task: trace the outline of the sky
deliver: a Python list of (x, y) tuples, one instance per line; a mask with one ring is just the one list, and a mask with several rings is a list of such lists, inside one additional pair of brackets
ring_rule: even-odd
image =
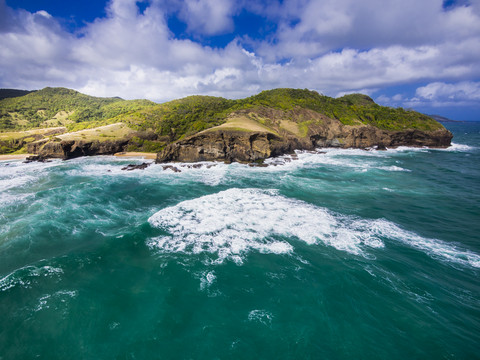
[(68, 87), (93, 96), (119, 96), (125, 99), (146, 98), (158, 103), (194, 94), (241, 98), (269, 89), (281, 87), (309, 89), (334, 97), (356, 92), (368, 94), (380, 105), (410, 108), (429, 114), (437, 114), (457, 120), (480, 120), (480, 0), (181, 0), (90, 0), (76, 1), (54, 0), (0, 0), (0, 87), (32, 90), (52, 86)]

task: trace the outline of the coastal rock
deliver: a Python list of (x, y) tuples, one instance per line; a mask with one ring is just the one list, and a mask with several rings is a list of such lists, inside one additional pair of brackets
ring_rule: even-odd
[(410, 146), (446, 147), (450, 145), (452, 135), (448, 130), (444, 129), (429, 132), (412, 129), (401, 131), (387, 131), (368, 125), (355, 126), (343, 125), (339, 121), (326, 118), (321, 123), (309, 127), (307, 135), (302, 137), (283, 132), (282, 136), (268, 132), (224, 130), (208, 130), (168, 145), (157, 156), (156, 162), (160, 163), (173, 161), (184, 162), (216, 161), (249, 163), (280, 155), (291, 153), (295, 150), (313, 150), (320, 147), (353, 148), (368, 148), (375, 147), (382, 150), (387, 147)]
[(294, 151), (295, 146), (288, 141), (268, 132), (252, 132), (220, 130), (204, 132), (175, 143), (169, 145), (157, 155), (157, 163), (173, 161), (186, 162), (213, 161), (215, 160), (228, 162), (250, 162)]
[(50, 160), (47, 160), (49, 159), (45, 157), (40, 155), (34, 155), (26, 157), (24, 163), (39, 162), (45, 163), (46, 162), (50, 162)]
[(37, 142), (28, 145), (28, 152), (33, 153), (45, 158), (60, 158), (65, 160), (83, 156), (104, 155), (110, 155), (124, 150), (128, 143), (128, 140), (110, 141), (93, 141), (73, 140), (51, 141), (46, 140)]
[(151, 163), (143, 163), (141, 164), (130, 164), (122, 168), (121, 170), (127, 171), (138, 170), (143, 170), (147, 168), (147, 167), (151, 165)]

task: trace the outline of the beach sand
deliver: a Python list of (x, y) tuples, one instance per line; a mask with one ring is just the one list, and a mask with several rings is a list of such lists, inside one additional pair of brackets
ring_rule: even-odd
[(32, 156), (32, 154), (9, 154), (5, 155), (0, 155), (0, 161), (5, 160), (25, 160), (28, 156)]
[(115, 155), (113, 156), (122, 157), (140, 158), (149, 159), (156, 159), (157, 154), (155, 153), (135, 152), (122, 152), (120, 153), (113, 154)]

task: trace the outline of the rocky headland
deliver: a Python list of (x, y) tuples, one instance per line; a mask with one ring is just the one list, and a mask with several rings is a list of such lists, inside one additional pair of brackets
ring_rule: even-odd
[[(266, 91), (246, 99), (234, 100), (204, 96), (193, 96), (163, 104), (157, 104), (143, 100), (128, 101), (117, 98), (94, 98), (66, 89), (47, 88), (21, 97), (0, 100), (0, 153), (32, 153), (41, 159), (54, 158), (70, 159), (82, 156), (109, 155), (124, 152), (141, 152), (156, 153), (156, 163), (213, 161), (259, 163), (267, 158), (291, 153), (296, 150), (312, 150), (323, 147), (348, 148), (376, 148), (380, 150), (399, 146), (434, 147), (449, 147), (453, 135), (442, 125), (430, 117), (410, 110), (387, 108), (376, 104), (366, 95), (354, 94), (335, 99), (308, 90), (280, 89)], [(33, 129), (15, 131), (16, 127), (29, 127)]]
[[(290, 153), (296, 150), (312, 150), (323, 147), (346, 148), (374, 148), (382, 150), (399, 146), (430, 147), (447, 147), (451, 145), (452, 134), (444, 128), (430, 131), (424, 131), (416, 129), (394, 130), (383, 130), (371, 125), (345, 125), (340, 122), (309, 110), (297, 110), (294, 114), (276, 111), (274, 116), (270, 118), (269, 126), (263, 129), (259, 128), (252, 129), (252, 119), (259, 116), (258, 111), (251, 111), (241, 114), (234, 114), (226, 124), (207, 130), (168, 145), (157, 155), (157, 163), (170, 162), (193, 162), (218, 160), (228, 162), (254, 162), (268, 158)], [(309, 124), (302, 129), (297, 119), (305, 120), (307, 117)]]

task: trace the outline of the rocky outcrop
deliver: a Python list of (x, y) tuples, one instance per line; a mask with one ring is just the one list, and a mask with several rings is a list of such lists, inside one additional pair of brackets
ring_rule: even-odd
[(328, 134), (322, 132), (311, 134), (310, 137), (315, 147), (330, 147), (353, 148), (367, 148), (376, 146), (387, 147), (409, 146), (418, 147), (426, 146), (429, 147), (446, 147), (450, 146), (453, 135), (448, 130), (444, 129), (427, 132), (414, 129), (410, 129), (401, 131), (392, 131), (382, 130), (372, 126), (341, 126), (340, 131)]
[(72, 140), (52, 141), (46, 140), (29, 144), (27, 149), (29, 153), (33, 153), (45, 158), (53, 158), (70, 159), (83, 156), (104, 155), (111, 155), (124, 150), (128, 143), (128, 140), (109, 141), (94, 141)]
[(444, 129), (429, 132), (412, 129), (401, 131), (392, 131), (382, 130), (369, 125), (355, 126), (344, 125), (335, 120), (325, 118), (322, 122), (309, 126), (307, 135), (302, 137), (284, 132), (280, 135), (276, 135), (270, 132), (222, 130), (211, 130), (203, 132), (169, 145), (157, 155), (157, 163), (177, 161), (181, 162), (216, 161), (234, 162), (254, 162), (267, 158), (293, 152), (295, 150), (312, 150), (319, 147), (357, 148), (367, 148), (376, 146), (380, 149), (387, 147), (410, 146), (446, 147), (450, 145), (452, 135), (448, 130)]
[(269, 132), (250, 132), (226, 130), (213, 131), (203, 132), (191, 137), (169, 145), (157, 155), (157, 162), (179, 161), (184, 162), (211, 161), (216, 160), (228, 162), (250, 162), (293, 151), (295, 147), (287, 141)]

